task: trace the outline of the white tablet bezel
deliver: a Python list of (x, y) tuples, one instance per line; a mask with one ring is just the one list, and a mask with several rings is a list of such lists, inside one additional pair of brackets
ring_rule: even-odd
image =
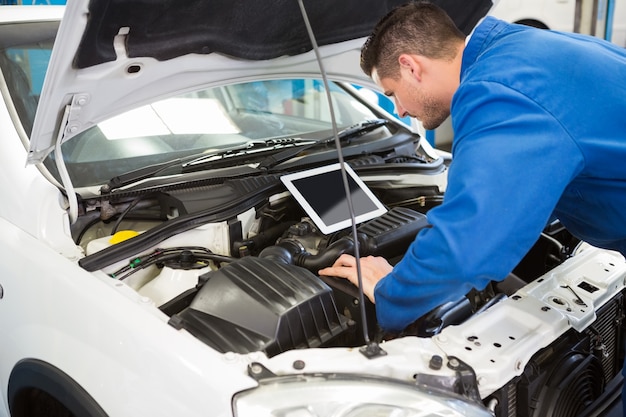
[[(334, 171), (341, 172), (341, 163), (336, 163), (329, 165), (315, 168), (299, 172), (288, 174), (281, 176), (281, 180), (292, 195), (297, 201), (321, 232), (327, 235), (349, 227), (353, 224), (350, 217), (341, 221), (330, 224), (328, 224), (323, 220), (294, 183), (294, 181), (304, 178), (312, 177), (320, 174)], [(367, 186), (347, 164), (344, 164), (348, 180), (352, 180), (369, 199), (373, 203), (376, 208), (367, 212), (355, 215), (355, 220), (356, 224), (378, 217), (387, 212), (385, 207)], [(357, 207), (353, 208), (357, 211)]]

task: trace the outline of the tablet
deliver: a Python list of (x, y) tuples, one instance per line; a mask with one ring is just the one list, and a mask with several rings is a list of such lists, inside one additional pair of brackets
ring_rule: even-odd
[[(329, 234), (350, 227), (352, 223), (341, 171), (340, 163), (285, 175), (281, 177), (283, 183), (318, 228), (324, 234)], [(344, 164), (348, 181), (355, 220), (357, 224), (377, 217), (384, 214), (387, 210), (366, 185), (347, 164)]]

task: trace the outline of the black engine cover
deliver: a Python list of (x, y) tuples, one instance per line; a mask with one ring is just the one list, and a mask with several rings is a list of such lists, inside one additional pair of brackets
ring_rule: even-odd
[(307, 269), (262, 258), (246, 257), (215, 271), (205, 274), (200, 281), (207, 280), (193, 300), (189, 307), (172, 317), (170, 323), (178, 328), (184, 328), (217, 351), (243, 353), (263, 351), (270, 357), (290, 349), (320, 347), (349, 329), (347, 318), (339, 314), (330, 287)]

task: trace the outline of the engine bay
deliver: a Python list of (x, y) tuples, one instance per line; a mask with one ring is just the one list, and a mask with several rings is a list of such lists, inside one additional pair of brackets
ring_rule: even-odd
[[(455, 302), (447, 303), (422, 316), (400, 334), (389, 334), (377, 327), (375, 306), (361, 297), (357, 289), (346, 280), (316, 275), (318, 270), (332, 264), (342, 253), (352, 253), (358, 244), (361, 256), (376, 255), (397, 263), (420, 230), (428, 226), (427, 211), (442, 201), (443, 193), (437, 185), (410, 185), (390, 186), (390, 177), (402, 177), (402, 170), (387, 174), (383, 181), (380, 173), (365, 169), (359, 172), (374, 194), (389, 208), (386, 214), (357, 226), (357, 243), (348, 229), (325, 235), (318, 230), (275, 175), (227, 179), (221, 182), (179, 188), (174, 184), (146, 193), (126, 192), (84, 204), (84, 213), (73, 229), (77, 244), (84, 248), (86, 256), (78, 262), (86, 271), (102, 271), (152, 300), (176, 329), (184, 329), (219, 352), (242, 354), (262, 351), (268, 358), (305, 348), (358, 347), (367, 339), (379, 343), (410, 337), (424, 338), (435, 344), (446, 344), (449, 357), (466, 359), (454, 382), (428, 379), (428, 384), (441, 385), (467, 397), (499, 404), (492, 407), (497, 416), (576, 415), (621, 390), (623, 290), (626, 267), (621, 256), (602, 251), (589, 250), (557, 222), (549, 225), (527, 255), (505, 280), (492, 283), (482, 291), (474, 290)], [(500, 360), (499, 356), (511, 342), (506, 355), (522, 354), (517, 360), (523, 369), (508, 369), (490, 382), (475, 383), (475, 368), (495, 368)], [(445, 171), (441, 161), (418, 169), (426, 184), (436, 184)], [(559, 312), (545, 322), (535, 316)], [(510, 335), (502, 334), (502, 323), (508, 323)], [(528, 350), (528, 339), (542, 349)], [(475, 347), (491, 344), (489, 354)]]

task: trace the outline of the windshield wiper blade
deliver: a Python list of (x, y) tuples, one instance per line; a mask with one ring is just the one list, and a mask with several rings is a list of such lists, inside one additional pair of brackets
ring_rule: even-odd
[(260, 140), (254, 140), (229, 148), (216, 152), (203, 154), (184, 162), (181, 165), (183, 169), (211, 162), (223, 160), (227, 158), (253, 154), (253, 153), (271, 151), (276, 149), (298, 147), (297, 145), (307, 146), (315, 141), (307, 139), (289, 137), (287, 138), (275, 138)]
[[(364, 135), (364, 134), (390, 123), (390, 121), (386, 119), (368, 119), (370, 120), (365, 120), (338, 132), (338, 136), (340, 140), (344, 140), (355, 137)], [(331, 140), (335, 137), (330, 137), (326, 140)]]
[(253, 140), (224, 149), (216, 152), (195, 154), (140, 168), (111, 178), (108, 183), (101, 188), (101, 193), (108, 193), (115, 189), (134, 183), (141, 180), (157, 176), (170, 170), (167, 175), (184, 173), (186, 169), (192, 168), (196, 168), (208, 162), (214, 162), (223, 160), (230, 157), (236, 157), (258, 152), (301, 146), (308, 146), (313, 143), (318, 143), (314, 140), (288, 137), (290, 138), (275, 138), (260, 140)]
[[(330, 143), (334, 141), (335, 136), (334, 135), (315, 141), (308, 145), (294, 148), (290, 148), (272, 155), (259, 164), (258, 169), (267, 170), (298, 155), (301, 152), (320, 144)], [(373, 119), (371, 120), (366, 120), (349, 127), (337, 133), (337, 135), (340, 141), (345, 141), (352, 138), (360, 136), (390, 123), (388, 119)]]
[[(168, 174), (180, 174), (191, 168), (199, 168), (204, 164), (222, 161), (226, 159), (248, 155), (253, 153), (271, 151), (283, 148), (285, 149), (268, 157), (257, 167), (262, 170), (266, 170), (292, 158), (307, 149), (321, 144), (334, 142), (335, 137), (333, 135), (322, 139), (315, 140), (295, 137), (281, 138), (274, 138), (259, 140), (253, 140), (211, 153), (200, 153), (140, 168), (114, 177), (100, 189), (102, 193), (109, 193), (114, 190), (141, 180), (153, 177), (171, 170)], [(357, 137), (390, 123), (388, 119), (374, 119), (363, 121), (338, 132), (339, 141), (345, 141), (352, 138)]]

